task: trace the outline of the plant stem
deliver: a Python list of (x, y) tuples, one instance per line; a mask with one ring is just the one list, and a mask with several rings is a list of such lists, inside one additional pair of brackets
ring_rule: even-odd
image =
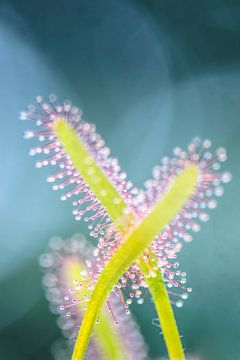
[(153, 299), (160, 323), (162, 332), (165, 342), (170, 360), (184, 360), (185, 358), (177, 326), (174, 315), (169, 298), (165, 285), (163, 277), (160, 269), (154, 269), (155, 276), (149, 276), (149, 269), (151, 266), (151, 260), (147, 265), (146, 260), (139, 260), (139, 263), (141, 272), (145, 277), (150, 292)]

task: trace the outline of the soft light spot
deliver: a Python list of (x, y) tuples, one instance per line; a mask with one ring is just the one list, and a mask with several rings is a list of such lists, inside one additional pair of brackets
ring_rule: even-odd
[(113, 201), (114, 204), (119, 204), (121, 202), (120, 198), (114, 198)]
[(93, 161), (92, 161), (91, 157), (87, 157), (84, 159), (84, 163), (87, 165), (91, 165)]
[(100, 191), (100, 195), (105, 197), (106, 195), (107, 197), (107, 191), (104, 189), (103, 189)]
[(95, 172), (95, 171), (94, 167), (90, 167), (87, 172), (88, 174), (88, 175), (92, 176)]

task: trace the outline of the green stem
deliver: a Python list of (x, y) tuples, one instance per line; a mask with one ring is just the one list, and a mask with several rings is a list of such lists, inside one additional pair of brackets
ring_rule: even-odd
[(185, 360), (184, 354), (175, 319), (174, 315), (169, 298), (165, 285), (163, 277), (160, 269), (155, 269), (154, 272), (155, 272), (154, 276), (149, 276), (149, 269), (151, 266), (151, 260), (149, 264), (144, 261), (140, 259), (140, 268), (141, 272), (145, 277), (147, 283), (156, 308), (157, 313), (159, 318), (163, 335), (169, 356), (170, 360)]
[[(173, 183), (172, 187), (166, 193), (162, 199), (158, 201), (150, 214), (144, 218), (140, 225), (134, 229), (132, 233), (127, 236), (124, 242), (114, 254), (103, 270), (99, 278), (88, 305), (76, 343), (72, 357), (72, 360), (78, 360), (83, 359), (97, 315), (110, 292), (125, 271), (146, 249), (151, 242), (165, 227), (182, 207), (195, 188), (198, 171), (196, 166), (191, 165), (178, 176)], [(124, 221), (126, 214), (134, 218), (134, 214), (130, 214), (124, 201), (93, 158), (79, 138), (76, 132), (69, 126), (65, 120), (60, 118), (56, 120), (54, 125), (55, 131), (63, 147), (74, 165), (96, 196), (102, 203), (111, 218), (120, 231), (124, 231), (125, 226)], [(161, 291), (166, 309), (167, 302), (170, 305), (167, 292), (163, 281), (161, 272), (159, 270), (151, 281), (147, 279), (150, 291), (153, 297), (159, 318), (166, 322), (166, 318), (162, 312), (166, 310), (161, 306), (162, 298), (157, 296), (156, 290), (159, 282), (165, 291)], [(164, 335), (165, 340), (168, 341), (167, 348), (171, 350), (169, 354), (171, 360), (180, 360), (184, 359), (182, 348), (175, 321), (171, 321), (171, 316), (168, 327), (162, 325), (163, 333), (168, 328), (174, 333), (178, 341), (170, 336)], [(155, 258), (155, 255), (148, 248), (149, 258)], [(174, 354), (182, 354), (181, 357), (176, 358)], [(152, 271), (152, 267), (150, 267), (148, 273)]]

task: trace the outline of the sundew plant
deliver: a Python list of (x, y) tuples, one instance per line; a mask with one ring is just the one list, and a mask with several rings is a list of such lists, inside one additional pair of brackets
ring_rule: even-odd
[[(39, 262), (44, 273), (43, 282), (46, 292), (46, 296), (51, 305), (51, 309), (53, 313), (60, 313), (58, 320), (58, 324), (68, 341), (58, 341), (53, 346), (53, 355), (56, 360), (65, 360), (71, 358), (72, 346), (75, 338), (76, 338), (85, 308), (93, 289), (93, 277), (96, 271), (96, 260), (93, 254), (94, 248), (86, 240), (84, 236), (80, 234), (76, 234), (65, 241), (59, 237), (50, 238), (49, 246), (46, 252), (40, 256)], [(147, 359), (147, 349), (142, 336), (136, 323), (130, 315), (124, 311), (120, 298), (111, 293), (105, 305), (99, 313), (95, 330), (86, 353), (86, 359), (91, 360), (99, 359), (104, 360), (108, 359), (127, 360), (131, 360), (136, 359), (143, 360)], [(64, 300), (66, 305), (62, 305)]]
[[(30, 150), (30, 155), (41, 155), (35, 164), (39, 168), (52, 164), (56, 170), (46, 180), (53, 184), (53, 190), (62, 190), (61, 200), (73, 199), (73, 214), (77, 220), (87, 224), (91, 236), (96, 239), (97, 246), (88, 255), (84, 252), (69, 263), (67, 254), (61, 253), (60, 260), (65, 273), (61, 278), (65, 289), (69, 288), (68, 296), (63, 296), (57, 302), (61, 311), (68, 317), (75, 316), (74, 329), (70, 337), (76, 339), (71, 360), (79, 360), (84, 358), (94, 327), (94, 335), (91, 341), (104, 346), (104, 340), (110, 331), (109, 317), (101, 314), (107, 308), (117, 327), (121, 321), (116, 320), (116, 303), (122, 307), (122, 314), (129, 316), (131, 304), (135, 301), (139, 304), (143, 303), (147, 292), (151, 294), (159, 319), (169, 358), (173, 360), (184, 360), (184, 353), (174, 315), (172, 305), (181, 307), (191, 291), (187, 284), (186, 272), (179, 270), (177, 255), (184, 242), (190, 242), (194, 232), (200, 231), (200, 223), (208, 220), (208, 211), (217, 207), (217, 198), (223, 194), (223, 184), (231, 181), (231, 175), (227, 172), (220, 172), (221, 165), (227, 158), (225, 149), (220, 147), (211, 152), (211, 141), (194, 138), (185, 150), (175, 147), (172, 158), (164, 157), (159, 165), (154, 167), (152, 178), (145, 182), (145, 189), (138, 189), (127, 179), (127, 175), (122, 171), (117, 160), (110, 156), (110, 151), (101, 137), (96, 133), (95, 126), (83, 120), (81, 111), (67, 100), (61, 105), (53, 94), (47, 103), (40, 95), (36, 99), (36, 104), (21, 113), (21, 119), (34, 123), (35, 127), (25, 132), (25, 138), (38, 138), (42, 144)], [(131, 358), (129, 347), (117, 332), (114, 339), (115, 332), (102, 352), (117, 351), (106, 358), (119, 359), (124, 351)], [(81, 309), (81, 319), (75, 314)], [(69, 266), (71, 270), (65, 270)], [(63, 292), (59, 291), (60, 297)]]

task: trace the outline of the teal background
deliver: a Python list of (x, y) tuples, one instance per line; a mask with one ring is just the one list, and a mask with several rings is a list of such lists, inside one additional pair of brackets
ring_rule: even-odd
[[(44, 1), (10, 0), (0, 2), (0, 112), (1, 132), (0, 225), (1, 229), (0, 278), (0, 360), (52, 360), (50, 346), (60, 335), (53, 316), (48, 310), (41, 284), (41, 276), (37, 260), (52, 235), (69, 236), (78, 231), (86, 232), (84, 226), (75, 222), (71, 213), (71, 203), (59, 202), (59, 194), (52, 192), (44, 180), (51, 169), (38, 170), (33, 167), (33, 159), (27, 155), (30, 144), (21, 138), (26, 124), (18, 120), (18, 113), (39, 94), (57, 93), (62, 99), (69, 98), (83, 109), (86, 118), (96, 123), (98, 132), (101, 133), (131, 179), (140, 187), (151, 174), (151, 168), (165, 155), (170, 155), (174, 146), (186, 146), (194, 135), (210, 138), (216, 146), (222, 145), (228, 149), (229, 160), (225, 168), (232, 172), (233, 179), (218, 207), (212, 214), (209, 223), (203, 225), (201, 232), (195, 235), (193, 242), (183, 248), (180, 256), (181, 268), (187, 271), (193, 292), (183, 308), (175, 311), (186, 352), (197, 354), (204, 360), (240, 360), (240, 283), (239, 268), (240, 234), (239, 218), (240, 210), (240, 142), (240, 101), (240, 1), (206, 0), (199, 1), (127, 0), (72, 0)], [(165, 354), (164, 344), (158, 328), (150, 324), (155, 315), (151, 301), (134, 309), (153, 358)]]

